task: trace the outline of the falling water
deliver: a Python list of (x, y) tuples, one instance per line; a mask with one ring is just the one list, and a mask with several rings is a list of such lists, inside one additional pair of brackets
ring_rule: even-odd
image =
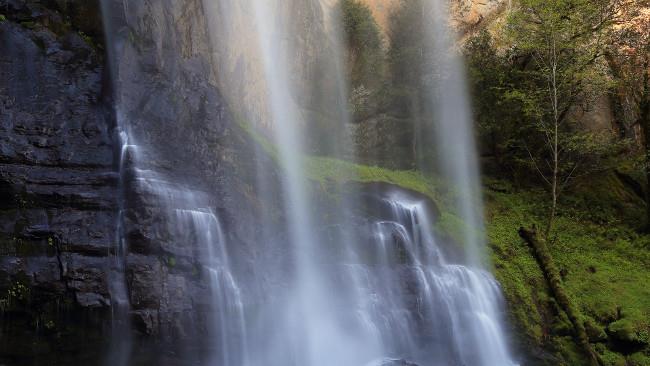
[[(204, 0), (212, 36), (220, 39), (213, 44), (216, 75), (230, 69), (225, 56), (245, 43), (247, 71), (258, 76), (254, 83), (219, 74), (224, 90), (232, 90), (229, 101), (240, 114), (265, 128), (272, 141), (277, 167), (257, 165), (258, 199), (268, 203), (281, 196), (282, 220), (265, 219), (259, 247), (272, 252), (261, 255), (286, 259), (255, 262), (255, 274), (239, 279), (216, 208), (210, 206), (207, 193), (160, 171), (152, 164), (155, 146), (138, 145), (136, 149), (133, 136), (124, 137), (123, 160), (129, 160), (129, 188), (157, 205), (174, 241), (199, 261), (209, 286), (212, 317), (209, 326), (214, 344), (206, 365), (245, 366), (326, 366), (407, 365), (405, 359), (423, 366), (513, 366), (502, 327), (503, 302), (495, 279), (480, 266), (482, 224), (478, 169), (461, 61), (453, 53), (442, 0), (426, 0), (423, 14), (429, 19), (428, 40), (431, 54), (446, 55), (438, 66), (443, 77), (432, 85), (431, 100), (442, 174), (456, 189), (455, 209), (469, 227), (464, 236), (465, 255), (452, 255), (460, 249), (436, 236), (434, 225), (438, 217), (430, 210), (424, 198), (386, 190), (369, 194), (374, 212), (363, 211), (359, 191), (351, 190), (331, 228), (317, 215), (322, 212), (304, 169), (304, 157), (312, 150), (304, 110), (296, 80), (309, 80), (293, 62), (309, 53), (291, 39), (296, 36), (286, 27), (292, 20), (293, 5), (322, 9), (320, 1), (260, 0)], [(326, 142), (330, 155), (343, 156), (342, 151), (354, 151), (347, 139)], [(333, 100), (346, 100), (343, 78), (334, 76)], [(331, 36), (309, 40), (338, 51), (336, 43), (341, 37)], [(115, 299), (128, 298), (126, 290), (116, 286), (110, 290)], [(332, 113), (347, 122), (345, 103), (333, 103), (342, 110)], [(273, 184), (267, 173), (279, 168), (280, 182)], [(128, 262), (128, 242), (120, 241), (122, 257)], [(120, 284), (128, 263), (117, 265)], [(118, 237), (124, 237), (122, 227), (118, 225)], [(250, 86), (250, 94), (238, 92)], [(342, 52), (332, 52), (333, 57), (340, 58)], [(115, 365), (129, 363), (125, 358)]]
[(483, 230), (482, 204), (480, 196), (480, 184), (478, 156), (474, 139), (471, 112), (462, 59), (454, 48), (454, 35), (448, 23), (448, 2), (444, 0), (423, 0), (423, 14), (429, 21), (425, 21), (425, 44), (429, 58), (427, 62), (430, 68), (436, 67), (435, 75), (429, 82), (429, 104), (433, 111), (434, 125), (434, 143), (437, 147), (438, 161), (443, 175), (456, 191), (455, 204), (457, 212), (466, 224), (467, 228), (464, 232), (464, 243), (468, 258), (473, 265), (480, 265), (484, 243), (480, 234)]
[[(194, 259), (198, 275), (207, 279), (210, 302), (214, 311), (209, 318), (211, 325), (207, 326), (210, 339), (216, 340), (207, 357), (190, 355), (182, 356), (186, 361), (200, 359), (211, 365), (247, 365), (247, 339), (241, 290), (230, 264), (227, 238), (209, 195), (160, 167), (157, 146), (151, 140), (144, 138), (140, 145), (135, 142), (137, 134), (133, 132), (133, 122), (123, 108), (123, 100), (129, 97), (128, 78), (140, 72), (132, 63), (134, 56), (125, 56), (128, 47), (125, 18), (129, 11), (127, 2), (102, 0), (101, 4), (107, 48), (107, 64), (110, 74), (113, 105), (120, 148), (119, 161), (119, 203), (115, 245), (110, 256), (109, 289), (112, 301), (113, 317), (113, 330), (106, 365), (115, 366), (127, 366), (136, 362), (136, 341), (130, 320), (133, 314), (131, 300), (132, 294), (127, 285), (127, 274), (132, 261), (137, 263), (138, 257), (130, 246), (127, 222), (137, 215), (154, 216), (152, 220), (144, 230), (153, 230), (158, 239), (165, 237), (173, 238), (175, 247), (167, 254), (167, 265), (173, 267), (176, 253)], [(198, 333), (202, 326), (197, 324), (194, 331)]]
[(421, 365), (449, 365), (512, 366), (501, 326), (500, 309), (503, 305), (498, 284), (488, 272), (448, 260), (444, 247), (432, 231), (434, 223), (430, 211), (422, 198), (416, 198), (400, 193), (389, 193), (377, 198), (383, 208), (380, 220), (371, 223), (370, 231), (376, 244), (372, 251), (373, 265), (350, 269), (367, 272), (367, 285), (376, 296), (372, 300), (373, 318), (384, 338), (388, 355), (407, 358)]
[[(130, 329), (131, 325), (129, 312), (130, 305), (126, 280), (126, 269), (127, 245), (124, 233), (125, 193), (125, 187), (126, 173), (130, 163), (131, 154), (137, 147), (131, 144), (124, 128), (119, 110), (119, 104), (115, 104), (114, 110), (118, 132), (117, 137), (119, 146), (118, 167), (119, 178), (118, 185), (119, 194), (118, 201), (118, 213), (115, 234), (115, 243), (109, 256), (108, 285), (111, 296), (112, 320), (112, 330), (109, 346), (108, 357), (104, 360), (104, 364), (110, 366), (125, 366), (129, 364), (133, 341)], [(115, 4), (111, 4), (108, 0), (102, 0), (101, 4), (104, 32), (106, 36), (107, 67), (111, 82), (110, 88), (113, 92), (112, 98), (116, 99), (120, 96), (114, 91), (118, 88), (117, 69), (115, 62), (118, 58), (117, 49), (117, 37), (114, 37), (113, 21)]]
[(130, 152), (137, 148), (133, 145), (130, 145), (126, 133), (122, 132), (119, 135), (119, 141), (121, 145), (119, 159), (119, 193), (118, 214), (113, 251), (109, 257), (109, 288), (112, 304), (112, 334), (110, 346), (109, 357), (106, 361), (107, 365), (123, 366), (128, 365), (132, 342), (130, 330), (129, 312), (130, 308), (127, 285), (125, 276), (126, 270), (126, 263), (127, 247), (124, 229), (125, 195), (124, 191), (126, 170), (129, 163)]
[[(345, 289), (332, 289), (326, 280), (327, 270), (319, 260), (322, 243), (317, 232), (317, 221), (312, 215), (314, 202), (308, 190), (303, 158), (306, 150), (302, 142), (306, 140), (304, 125), (293, 91), (289, 58), (302, 50), (293, 50), (285, 39), (289, 32), (283, 25), (290, 20), (287, 4), (278, 4), (265, 0), (252, 0), (252, 5), (267, 89), (269, 97), (268, 101), (274, 142), (277, 148), (282, 174), (282, 194), (284, 198), (284, 210), (287, 214), (287, 229), (292, 250), (294, 270), (292, 287), (289, 291), (289, 301), (281, 311), (285, 313), (284, 323), (279, 325), (286, 337), (280, 341), (280, 347), (289, 350), (288, 356), (275, 355), (270, 365), (326, 365), (335, 364), (343, 366), (361, 365), (366, 362), (373, 352), (373, 341), (371, 335), (366, 333), (367, 329), (346, 323), (340, 311), (346, 299), (330, 296), (336, 290), (344, 298)], [(351, 317), (353, 323), (361, 320)]]

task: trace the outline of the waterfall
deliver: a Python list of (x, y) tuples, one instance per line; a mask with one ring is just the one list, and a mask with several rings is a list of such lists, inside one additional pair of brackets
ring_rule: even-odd
[[(125, 273), (148, 259), (128, 241), (134, 238), (156, 247), (158, 272), (153, 273), (175, 279), (178, 292), (189, 286), (203, 286), (198, 292), (207, 294), (208, 319), (198, 318), (188, 338), (201, 339), (207, 332), (208, 354), (196, 364), (236, 366), (362, 366), (371, 365), (514, 366), (503, 329), (503, 301), (497, 281), (482, 266), (483, 243), (479, 173), (461, 61), (453, 51), (442, 0), (424, 0), (423, 14), (427, 17), (427, 55), (435, 55), (440, 77), (430, 83), (431, 139), (438, 148), (439, 172), (454, 189), (453, 208), (468, 226), (461, 244), (448, 242), (435, 232), (435, 222), (439, 219), (423, 197), (395, 188), (374, 191), (364, 186), (351, 188), (334, 203), (327, 205), (307, 177), (304, 160), (316, 152), (340, 159), (349, 158), (355, 150), (345, 132), (348, 122), (346, 83), (342, 74), (342, 37), (336, 33), (336, 12), (330, 12), (331, 1), (255, 0), (202, 0), (211, 45), (195, 44), (178, 50), (165, 44), (163, 38), (174, 34), (156, 16), (174, 17), (176, 8), (132, 21), (139, 26), (154, 24), (159, 33), (124, 53), (110, 51), (118, 125), (123, 133), (120, 184), (131, 200), (123, 199), (118, 222), (115, 273), (110, 292), (123, 320), (142, 310), (135, 301), (130, 303)], [(212, 189), (223, 182), (204, 178), (211, 172), (178, 166), (192, 162), (175, 159), (176, 151), (161, 152), (160, 144), (175, 139), (164, 130), (151, 132), (139, 109), (161, 107), (160, 115), (170, 112), (173, 102), (156, 104), (147, 99), (123, 112), (120, 103), (134, 97), (133, 88), (143, 71), (129, 64), (144, 52), (144, 70), (155, 70), (156, 82), (183, 68), (179, 66), (196, 47), (208, 49), (212, 70), (202, 75), (209, 85), (218, 84), (233, 111), (253, 133), (269, 139), (270, 149), (257, 148), (251, 185), (261, 206), (277, 203), (278, 217), (260, 212), (261, 227), (249, 259), (229, 241), (234, 238)], [(112, 347), (109, 365), (130, 365), (134, 340), (126, 336), (120, 340), (129, 347)], [(333, 134), (319, 135), (310, 124), (317, 111), (339, 127)], [(198, 285), (173, 274), (178, 265), (197, 271), (192, 275)], [(324, 51), (336, 60), (313, 65), (314, 50)], [(165, 87), (181, 90), (188, 77), (183, 74)], [(117, 38), (138, 38), (136, 26), (130, 25)], [(125, 18), (146, 5), (124, 2), (134, 9), (123, 9)], [(431, 171), (429, 158), (421, 156), (418, 163), (423, 171)], [(182, 301), (184, 293), (161, 296), (167, 301)], [(326, 75), (317, 83), (310, 79), (315, 70)], [(188, 68), (201, 70), (202, 63), (193, 59)], [(296, 35), (295, 22), (299, 22), (306, 34)], [(207, 137), (198, 132), (188, 144)], [(247, 259), (254, 263), (248, 268), (239, 268)], [(327, 99), (315, 104), (313, 94)], [(149, 46), (154, 57), (141, 50)], [(189, 145), (185, 158), (195, 152)], [(174, 146), (186, 149), (184, 140)], [(128, 229), (138, 219), (140, 227)], [(121, 44), (120, 39), (108, 40), (112, 44)]]
[[(104, 361), (105, 366), (125, 366), (129, 364), (132, 347), (131, 323), (129, 314), (130, 304), (126, 280), (126, 259), (128, 250), (124, 231), (125, 195), (126, 174), (132, 153), (137, 147), (131, 144), (124, 128), (117, 104), (114, 111), (116, 122), (119, 151), (118, 162), (118, 172), (119, 176), (118, 187), (119, 194), (118, 201), (118, 211), (114, 242), (114, 246), (109, 254), (108, 285), (111, 296), (112, 324), (108, 355)], [(116, 37), (112, 36), (114, 31), (112, 19), (114, 15), (114, 4), (110, 4), (107, 0), (102, 0), (100, 4), (103, 20), (103, 26), (106, 39), (107, 66), (110, 77), (110, 88), (113, 92), (112, 98), (119, 97), (115, 91), (118, 86), (116, 61), (118, 58)]]
[(390, 193), (378, 198), (385, 207), (382, 219), (371, 224), (371, 232), (376, 243), (374, 249), (374, 265), (355, 269), (367, 272), (367, 285), (375, 295), (373, 302), (373, 317), (389, 348), (390, 355), (406, 357), (420, 365), (468, 365), (487, 366), (492, 365), (509, 366), (516, 365), (509, 358), (506, 343), (501, 326), (502, 321), (499, 309), (503, 306), (499, 286), (492, 276), (486, 271), (450, 261), (432, 230), (434, 226), (430, 213), (423, 201), (397, 193)]
[[(300, 109), (295, 100), (295, 88), (292, 83), (289, 57), (302, 51), (293, 49), (291, 44), (285, 40), (290, 31), (283, 26), (290, 20), (290, 7), (284, 4), (263, 0), (253, 0), (251, 4), (255, 22), (267, 91), (273, 140), (278, 152), (279, 165), (282, 170), (281, 194), (284, 198), (284, 210), (287, 214), (286, 222), (292, 262), (292, 281), (287, 303), (277, 312), (286, 314), (278, 326), (287, 336), (276, 341), (273, 347), (287, 350), (287, 355), (280, 355), (274, 352), (271, 361), (265, 355), (259, 362), (269, 365), (303, 364), (312, 365), (361, 365), (375, 352), (372, 334), (368, 334), (366, 328), (354, 325), (362, 319), (344, 318), (339, 309), (351, 299), (345, 298), (350, 289), (330, 287), (327, 278), (330, 274), (325, 264), (317, 259), (321, 257), (323, 244), (318, 232), (317, 221), (313, 216), (313, 207), (318, 207), (309, 191), (303, 159), (307, 151), (303, 144), (307, 136)], [(330, 295), (337, 291), (342, 297), (337, 299)], [(327, 146), (336, 146), (333, 142)]]
[[(473, 265), (480, 265), (484, 242), (479, 233), (483, 231), (482, 205), (480, 194), (480, 184), (478, 156), (474, 139), (472, 119), (463, 62), (455, 48), (456, 42), (448, 23), (448, 2), (444, 0), (423, 0), (423, 12), (425, 19), (431, 19), (425, 25), (426, 65), (437, 70), (430, 71), (434, 76), (427, 82), (429, 89), (428, 107), (433, 110), (433, 140), (426, 140), (437, 147), (438, 161), (443, 176), (456, 191), (455, 200), (456, 210), (469, 229), (464, 231), (464, 242), (467, 256)], [(422, 165), (423, 156), (418, 158)]]

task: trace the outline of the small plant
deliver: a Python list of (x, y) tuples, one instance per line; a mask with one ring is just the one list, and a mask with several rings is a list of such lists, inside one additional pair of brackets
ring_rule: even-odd
[(167, 258), (167, 265), (171, 268), (175, 267), (176, 263), (176, 261), (175, 257), (171, 256)]
[(91, 37), (82, 31), (79, 31), (78, 33), (80, 37), (84, 40), (84, 42), (92, 47), (94, 47), (95, 46), (93, 41), (92, 37)]
[(7, 20), (6, 16), (2, 14), (0, 14), (0, 22), (3, 22)]
[(20, 282), (15, 282), (7, 291), (3, 297), (0, 297), (0, 311), (4, 311), (9, 308), (13, 306), (17, 302), (21, 302), (26, 301), (29, 297), (30, 293), (30, 289), (24, 284)]
[(56, 326), (55, 322), (52, 320), (47, 320), (44, 325), (45, 328), (49, 330), (51, 330), (55, 328)]

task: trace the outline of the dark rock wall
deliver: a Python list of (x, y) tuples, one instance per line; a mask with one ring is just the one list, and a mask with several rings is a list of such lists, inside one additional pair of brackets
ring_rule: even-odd
[[(236, 268), (248, 273), (255, 260), (260, 216), (269, 206), (258, 201), (254, 194), (258, 159), (267, 160), (263, 165), (273, 165), (267, 156), (256, 154), (249, 136), (231, 120), (221, 94), (215, 86), (208, 33), (200, 0), (140, 2), (111, 1), (110, 38), (117, 43), (115, 59), (108, 58), (103, 41), (100, 8), (97, 1), (56, 1), (0, 0), (0, 275), (0, 360), (24, 365), (51, 354), (54, 349), (91, 353), (86, 360), (95, 364), (102, 356), (96, 343), (107, 342), (110, 328), (111, 298), (109, 291), (110, 267), (115, 251), (120, 189), (118, 129), (127, 129), (138, 148), (138, 162), (128, 164), (124, 189), (124, 223), (127, 245), (125, 280), (131, 305), (132, 326), (139, 335), (160, 340), (191, 339), (205, 334), (210, 295), (207, 278), (201, 270), (201, 251), (190, 242), (181, 242), (168, 219), (170, 213), (158, 196), (133, 180), (135, 169), (151, 170), (176, 185), (196, 192), (205, 206), (213, 209), (223, 224)], [(28, 348), (38, 340), (43, 350), (34, 352)], [(111, 64), (112, 79), (103, 64)]]
[(114, 161), (113, 125), (110, 111), (103, 97), (104, 74), (102, 56), (92, 38), (73, 26), (60, 9), (37, 2), (17, 1), (0, 1), (0, 83), (0, 310), (3, 316), (0, 337), (0, 361), (15, 354), (38, 356), (39, 351), (47, 353), (48, 347), (22, 352), (32, 344), (21, 336), (41, 335), (61, 339), (70, 333), (71, 315), (79, 320), (90, 311), (94, 320), (101, 319), (110, 302), (105, 273), (107, 258), (115, 238), (117, 177)]
[[(275, 165), (268, 156), (254, 151), (255, 142), (232, 119), (222, 93), (217, 86), (206, 14), (201, 0), (164, 0), (152, 2), (125, 2), (112, 0), (111, 32), (116, 38), (115, 86), (116, 108), (120, 127), (126, 131), (137, 150), (127, 169), (133, 171), (126, 176), (137, 177), (140, 171), (155, 172), (157, 179), (170, 183), (173, 189), (193, 194), (194, 202), (169, 202), (156, 185), (126, 178), (125, 227), (129, 250), (126, 260), (126, 276), (135, 328), (141, 332), (165, 339), (186, 338), (207, 333), (210, 314), (215, 314), (209, 303), (211, 297), (208, 276), (204, 271), (206, 251), (193, 241), (182, 240), (191, 229), (175, 219), (175, 208), (212, 209), (223, 225), (232, 264), (241, 277), (251, 272), (257, 251), (263, 212), (275, 205), (258, 202), (255, 171), (261, 158), (263, 166)], [(268, 169), (269, 181), (278, 180), (274, 169)]]

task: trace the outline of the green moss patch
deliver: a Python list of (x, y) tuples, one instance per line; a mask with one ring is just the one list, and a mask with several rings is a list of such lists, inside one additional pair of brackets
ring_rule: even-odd
[[(562, 203), (555, 230), (548, 247), (562, 275), (562, 286), (583, 315), (585, 326), (591, 342), (603, 344), (596, 348), (604, 364), (616, 365), (627, 358), (629, 352), (640, 350), (648, 351), (646, 340), (650, 324), (650, 253), (647, 249), (648, 236), (637, 233), (634, 223), (626, 216), (643, 209), (634, 203), (636, 199), (614, 176), (606, 174), (576, 186)], [(500, 282), (510, 306), (510, 314), (521, 334), (525, 336), (524, 345), (550, 349), (569, 365), (580, 365), (560, 337), (567, 336), (556, 326), (561, 315), (549, 293), (544, 277), (527, 246), (517, 235), (517, 229), (522, 226), (543, 226), (547, 209), (547, 192), (540, 190), (515, 190), (506, 183), (488, 181), (486, 193), (487, 203), (487, 230), (497, 278)]]

